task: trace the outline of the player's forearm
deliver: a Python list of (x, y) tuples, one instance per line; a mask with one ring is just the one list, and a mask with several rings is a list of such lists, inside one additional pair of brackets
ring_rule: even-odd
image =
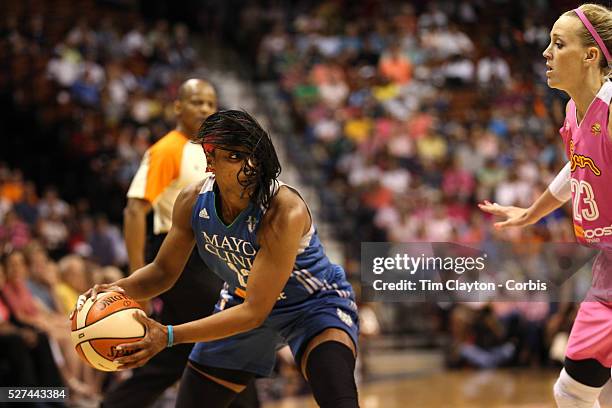
[(527, 210), (526, 216), (530, 224), (536, 223), (538, 221), (542, 218), (561, 206), (566, 202), (560, 201), (551, 193), (549, 189), (546, 189), (542, 194)]
[(138, 301), (143, 301), (148, 300), (163, 293), (172, 287), (174, 283), (175, 279), (169, 279), (170, 274), (165, 271), (157, 264), (153, 262), (135, 271), (129, 276), (116, 281), (114, 284), (124, 289), (126, 294)]
[(129, 207), (124, 212), (124, 235), (129, 261), (130, 271), (132, 272), (144, 266), (145, 264), (144, 255), (145, 247), (146, 225), (146, 212), (135, 210)]
[(202, 342), (205, 341), (211, 341), (227, 337), (254, 329), (262, 324), (266, 316), (250, 307), (246, 303), (239, 305), (202, 319), (175, 326), (174, 329), (174, 344)]
[(571, 176), (571, 164), (568, 162), (555, 177), (546, 190), (531, 207), (527, 208), (527, 216), (531, 223), (535, 223), (540, 219), (561, 206), (571, 198), (570, 178)]

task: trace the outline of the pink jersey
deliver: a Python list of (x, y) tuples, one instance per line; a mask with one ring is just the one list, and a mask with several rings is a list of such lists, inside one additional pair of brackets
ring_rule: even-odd
[(570, 100), (564, 126), (560, 130), (565, 146), (567, 155), (571, 163), (571, 185), (573, 208), (574, 229), (579, 242), (592, 245), (601, 248), (605, 247), (612, 248), (612, 177), (612, 144), (608, 130), (609, 105), (612, 98), (612, 82), (606, 81), (587, 110), (581, 124), (577, 124), (576, 109), (574, 101)]
[(570, 99), (564, 125), (560, 130), (571, 165), (571, 183), (574, 231), (578, 242), (603, 250), (599, 255), (593, 266), (593, 282), (591, 294), (600, 300), (611, 301), (612, 289), (612, 220), (612, 144), (608, 130), (609, 105), (612, 98), (612, 82), (606, 81), (588, 108), (580, 124), (577, 123), (575, 102)]

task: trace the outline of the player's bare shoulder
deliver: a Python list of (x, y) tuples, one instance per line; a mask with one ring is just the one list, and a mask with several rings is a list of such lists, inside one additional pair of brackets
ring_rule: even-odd
[(308, 209), (304, 201), (295, 190), (287, 186), (281, 186), (276, 194), (271, 201), (263, 221), (262, 227), (272, 228), (276, 230), (278, 228), (282, 229), (286, 228), (290, 225), (293, 226), (298, 225), (303, 226), (303, 234), (309, 230), (311, 221)]
[(178, 223), (181, 225), (190, 226), (190, 220), (192, 209), (196, 202), (198, 196), (204, 184), (209, 179), (209, 174), (201, 180), (188, 186), (181, 190), (175, 202), (173, 210), (173, 224)]
[(180, 201), (183, 205), (189, 205), (187, 206), (192, 207), (197, 197), (200, 192), (205, 181), (204, 179), (189, 185), (182, 190), (179, 194), (177, 198), (177, 205)]

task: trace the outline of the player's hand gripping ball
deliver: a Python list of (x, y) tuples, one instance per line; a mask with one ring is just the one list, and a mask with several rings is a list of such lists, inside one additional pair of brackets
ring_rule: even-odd
[(78, 355), (91, 366), (101, 371), (116, 371), (123, 368), (115, 359), (136, 352), (136, 350), (118, 350), (117, 345), (136, 342), (144, 339), (146, 332), (146, 326), (135, 317), (136, 313), (146, 319), (146, 315), (138, 303), (123, 293), (117, 292), (104, 292), (98, 294), (96, 298), (88, 297), (81, 308), (73, 312), (71, 320), (71, 338)]

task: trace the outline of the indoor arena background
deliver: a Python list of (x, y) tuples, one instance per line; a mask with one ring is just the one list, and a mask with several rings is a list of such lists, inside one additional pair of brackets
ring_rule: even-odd
[[(121, 231), (125, 194), (145, 150), (173, 126), (172, 104), (180, 84), (189, 77), (208, 78), (218, 90), (221, 108), (244, 109), (255, 114), (272, 135), (282, 159), (283, 179), (305, 191), (329, 254), (342, 265), (359, 293), (360, 243), (375, 241), (416, 241), (470, 243), (491, 240), (526, 243), (573, 242), (569, 208), (561, 208), (534, 226), (523, 230), (494, 231), (491, 220), (476, 205), (487, 198), (507, 205), (528, 206), (545, 188), (566, 161), (559, 135), (567, 96), (546, 86), (544, 51), (549, 42), (549, 30), (558, 15), (579, 3), (559, 0), (395, 1), (250, 1), (26, 0), (0, 2), (0, 253), (22, 250), (25, 258), (11, 263), (3, 256), (1, 286), (10, 269), (19, 269), (16, 279), (26, 279), (50, 292), (81, 293), (95, 283), (111, 281), (127, 272), (127, 257)], [(519, 302), (467, 303), (360, 303), (362, 334), (357, 374), (362, 407), (552, 407), (552, 386), (560, 369), (564, 343), (577, 309), (576, 302)], [(314, 407), (308, 389), (287, 352), (281, 350), (274, 378), (258, 380), (257, 385), (264, 407)], [(93, 374), (71, 379), (75, 406), (95, 406), (98, 396), (120, 376)], [(64, 320), (71, 306), (41, 297), (52, 319)], [(0, 385), (13, 375), (11, 363), (0, 358)], [(172, 406), (175, 387), (158, 402), (159, 407)], [(63, 350), (56, 350), (46, 363), (55, 365)], [(478, 347), (479, 354), (461, 353), (467, 347)], [(48, 337), (62, 324), (50, 323)]]

